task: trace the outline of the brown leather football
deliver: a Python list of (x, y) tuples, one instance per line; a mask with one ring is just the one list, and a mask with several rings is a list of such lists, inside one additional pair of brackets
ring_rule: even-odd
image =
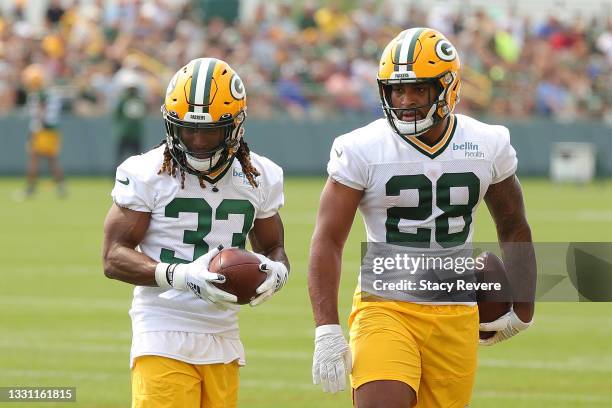
[(223, 250), (212, 259), (209, 265), (209, 272), (216, 273), (225, 276), (226, 280), (223, 284), (214, 284), (219, 288), (229, 293), (236, 295), (238, 299), (238, 304), (248, 304), (250, 300), (256, 296), (256, 290), (266, 278), (267, 274), (259, 269), (260, 262), (256, 255), (246, 250), (235, 248), (228, 248)]
[[(491, 252), (485, 252), (478, 256), (483, 259), (484, 268), (476, 273), (478, 282), (493, 283), (500, 283), (501, 287), (501, 291), (487, 290), (479, 290), (477, 293), (477, 298), (480, 322), (491, 322), (509, 312), (512, 305), (510, 301), (511, 297), (511, 291), (508, 282), (504, 265), (501, 259)], [(493, 336), (496, 332), (480, 331), (479, 335), (481, 339), (486, 339)]]

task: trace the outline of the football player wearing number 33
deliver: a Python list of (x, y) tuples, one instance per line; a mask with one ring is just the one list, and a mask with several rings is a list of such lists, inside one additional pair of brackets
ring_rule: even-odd
[[(475, 377), (479, 326), (477, 306), (473, 303), (399, 301), (391, 297), (380, 301), (365, 300), (363, 287), (357, 289), (349, 319), (349, 343), (345, 339), (339, 323), (337, 300), (343, 248), (358, 207), (364, 219), (368, 242), (390, 243), (420, 251), (424, 248), (452, 250), (469, 246), (473, 235), (472, 217), (479, 203), (484, 200), (495, 223), (506, 268), (510, 273), (518, 274), (526, 287), (535, 288), (535, 262), (530, 229), (525, 216), (521, 187), (516, 176), (517, 160), (507, 128), (483, 123), (467, 116), (453, 113), (460, 94), (460, 63), (456, 50), (443, 34), (429, 28), (412, 28), (402, 32), (387, 45), (381, 58), (377, 77), (384, 117), (334, 140), (327, 169), (329, 177), (323, 190), (311, 248), (309, 272), (309, 289), (316, 325), (312, 374), (314, 383), (322, 385), (324, 391), (337, 392), (346, 388), (345, 375), (349, 374), (356, 408), (454, 407), (463, 408), (469, 404)], [(486, 330), (497, 331), (484, 345), (495, 344), (530, 326), (534, 311), (531, 289), (527, 301), (514, 303), (512, 311), (487, 326)], [(519, 254), (510, 243), (522, 243)]]
[(133, 334), (130, 363), (132, 382), (132, 407), (189, 407), (230, 408), (236, 406), (238, 391), (238, 367), (245, 364), (245, 356), (238, 329), (236, 297), (212, 285), (224, 278), (208, 270), (210, 261), (219, 251), (219, 246), (244, 248), (248, 237), (262, 264), (261, 269), (268, 274), (250, 305), (255, 306), (268, 299), (284, 285), (288, 276), (289, 264), (285, 253), (283, 225), (278, 212), (283, 203), (283, 173), (280, 167), (269, 160), (250, 151), (243, 137), (246, 114), (246, 91), (240, 78), (226, 62), (212, 58), (200, 58), (192, 61), (177, 71), (170, 81), (162, 110), (166, 135), (162, 143), (151, 151), (128, 159), (118, 167), (112, 196), (114, 201), (106, 218), (104, 229), (103, 259), (105, 276), (135, 285), (131, 312)]

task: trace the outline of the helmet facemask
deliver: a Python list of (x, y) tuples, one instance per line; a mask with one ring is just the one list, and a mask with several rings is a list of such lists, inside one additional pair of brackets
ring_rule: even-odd
[[(415, 137), (423, 134), (438, 124), (450, 114), (450, 109), (448, 108), (447, 99), (448, 86), (443, 86), (443, 83), (447, 85), (453, 81), (452, 73), (446, 72), (437, 77), (432, 78), (414, 79), (390, 79), (388, 80), (378, 79), (379, 91), (383, 110), (390, 125), (395, 132), (404, 137)], [(428, 87), (429, 93), (427, 105), (406, 108), (402, 107), (392, 107), (391, 98), (392, 86), (402, 84), (434, 84)], [(413, 111), (414, 120), (401, 120), (401, 113), (407, 111)], [(426, 109), (425, 117), (420, 118), (422, 109)]]
[[(166, 134), (166, 140), (170, 153), (179, 166), (185, 171), (214, 183), (223, 175), (231, 163), (239, 147), (244, 131), (243, 125), (246, 114), (243, 110), (234, 117), (230, 114), (222, 115), (219, 121), (213, 123), (184, 121), (179, 120), (172, 112), (168, 113), (162, 105), (162, 113), (165, 120)], [(207, 151), (190, 151), (181, 134), (183, 129), (218, 129), (222, 128), (223, 136), (220, 143), (212, 149)]]

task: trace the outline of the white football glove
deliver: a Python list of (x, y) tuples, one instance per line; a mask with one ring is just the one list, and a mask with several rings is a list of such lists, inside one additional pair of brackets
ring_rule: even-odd
[[(156, 268), (155, 275), (156, 281), (161, 288), (173, 288), (179, 291), (184, 291), (189, 290), (202, 299), (206, 299), (222, 309), (226, 309), (228, 305), (237, 303), (237, 297), (214, 286), (213, 283), (225, 283), (225, 276), (215, 273), (211, 273), (208, 269), (211, 260), (224, 248), (220, 246), (211, 250), (190, 263), (184, 264), (175, 264), (159, 263)], [(167, 292), (161, 295), (166, 298), (173, 298), (173, 294)]]
[(317, 326), (315, 333), (315, 346), (312, 369), (313, 381), (315, 385), (321, 384), (324, 392), (329, 392), (334, 393), (345, 390), (346, 386), (346, 375), (351, 373), (352, 367), (352, 360), (349, 346), (342, 332), (340, 325), (335, 324)]
[(267, 274), (267, 278), (256, 290), (257, 296), (248, 303), (252, 306), (256, 306), (268, 300), (271, 296), (282, 288), (287, 281), (289, 272), (286, 266), (281, 262), (274, 261), (259, 253), (255, 253), (261, 263), (259, 269)]
[(490, 346), (506, 340), (525, 330), (531, 326), (533, 322), (533, 318), (530, 322), (524, 323), (517, 315), (512, 308), (509, 312), (492, 322), (484, 323), (480, 323), (479, 331), (492, 331), (496, 332), (494, 335), (487, 339), (479, 339), (479, 344), (485, 346)]

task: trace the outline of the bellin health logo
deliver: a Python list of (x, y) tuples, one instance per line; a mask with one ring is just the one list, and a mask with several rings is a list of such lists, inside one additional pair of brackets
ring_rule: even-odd
[(465, 142), (460, 144), (453, 143), (453, 151), (464, 151), (465, 155), (464, 157), (473, 158), (483, 158), (485, 153), (479, 150), (479, 145), (471, 142)]

